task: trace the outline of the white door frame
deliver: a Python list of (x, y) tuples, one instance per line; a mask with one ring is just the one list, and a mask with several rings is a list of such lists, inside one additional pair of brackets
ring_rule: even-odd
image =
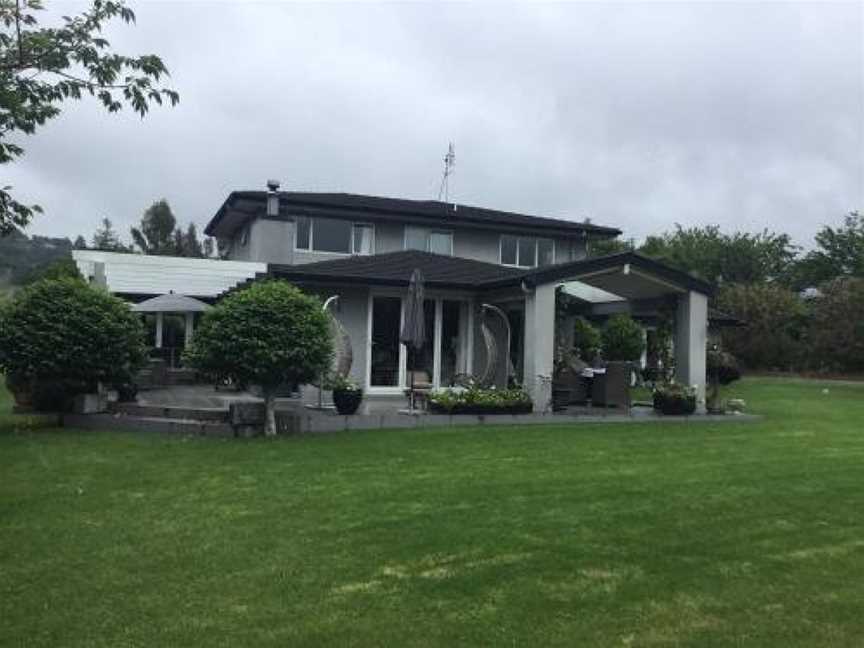
[[(379, 297), (396, 297), (400, 299), (400, 332), (404, 322), (405, 312), (405, 292), (394, 289), (373, 289), (369, 292), (367, 304), (367, 316), (365, 389), (369, 395), (401, 395), (406, 387), (407, 379), (407, 350), (404, 344), (399, 344), (398, 386), (371, 386), (372, 335), (374, 298)], [(433, 301), (435, 305), (433, 340), (433, 373), (432, 380), (434, 388), (440, 388), (440, 383), (443, 324), (443, 300), (467, 303), (467, 320), (466, 324), (467, 344), (466, 370), (470, 373), (473, 364), (474, 300), (463, 294), (454, 295), (435, 292), (423, 296), (425, 300)]]

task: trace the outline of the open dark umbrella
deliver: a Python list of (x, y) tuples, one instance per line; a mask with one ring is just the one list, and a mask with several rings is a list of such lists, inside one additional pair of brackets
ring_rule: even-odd
[(400, 335), (400, 342), (406, 345), (410, 353), (411, 361), (411, 380), (410, 385), (411, 407), (413, 411), (414, 405), (414, 381), (413, 360), (418, 350), (422, 350), (426, 339), (424, 305), (424, 294), (423, 275), (419, 269), (415, 269), (410, 277), (407, 297), (405, 303), (403, 326)]

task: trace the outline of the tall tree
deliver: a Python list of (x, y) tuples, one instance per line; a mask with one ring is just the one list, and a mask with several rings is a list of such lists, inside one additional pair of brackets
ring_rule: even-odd
[(167, 200), (161, 199), (150, 206), (144, 213), (141, 220), (140, 228), (132, 227), (131, 234), (135, 243), (145, 254), (154, 255), (172, 255), (177, 253), (177, 244), (174, 233), (176, 226), (176, 219)]
[(806, 255), (796, 266), (794, 284), (799, 289), (815, 286), (833, 279), (843, 277), (864, 277), (864, 215), (854, 211), (845, 216), (843, 224), (836, 228), (825, 225), (816, 235), (816, 249)]
[(117, 233), (114, 229), (111, 220), (107, 218), (103, 218), (101, 222), (101, 227), (97, 229), (92, 238), (91, 245), (92, 249), (97, 250), (115, 252), (131, 252), (132, 250), (121, 241)]
[[(60, 27), (40, 27), (37, 13), (43, 9), (42, 0), (0, 0), (0, 164), (8, 164), (25, 153), (20, 144), (11, 142), (8, 137), (16, 133), (30, 134), (61, 113), (61, 103), (87, 95), (96, 97), (109, 112), (116, 112), (126, 104), (143, 117), (153, 103), (162, 104), (165, 99), (174, 105), (180, 100), (177, 92), (160, 86), (161, 79), (169, 73), (161, 59), (154, 55), (131, 57), (113, 52), (103, 34), (106, 25), (115, 18), (129, 24), (135, 21), (135, 14), (120, 0), (94, 0), (87, 10), (77, 15), (64, 16)], [(1, 187), (0, 192), (0, 237), (9, 234), (16, 226), (23, 227), (42, 209), (38, 206), (19, 203), (9, 191), (10, 187)]]
[(715, 283), (751, 283), (786, 279), (798, 254), (798, 249), (787, 234), (780, 234), (766, 230), (756, 234), (737, 232), (725, 234), (716, 226), (684, 228), (679, 224), (674, 231), (648, 237), (639, 252), (667, 262)]
[(195, 224), (190, 222), (183, 237), (183, 243), (181, 252), (183, 256), (196, 258), (200, 258), (204, 256), (202, 244), (197, 235), (197, 228)]
[(85, 239), (82, 235), (78, 235), (75, 240), (73, 244), (73, 249), (80, 250), (87, 250), (87, 243)]

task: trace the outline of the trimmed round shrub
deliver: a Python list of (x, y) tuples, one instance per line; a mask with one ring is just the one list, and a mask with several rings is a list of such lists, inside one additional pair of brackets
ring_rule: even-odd
[(601, 332), (603, 357), (608, 361), (625, 361), (630, 362), (639, 360), (645, 347), (642, 327), (627, 314), (616, 314), (609, 319)]
[(276, 434), (274, 407), (275, 392), (281, 385), (306, 384), (318, 379), (329, 366), (333, 350), (330, 321), (318, 298), (308, 295), (286, 281), (271, 280), (254, 283), (247, 288), (231, 293), (205, 314), (195, 332), (192, 344), (184, 356), (187, 363), (208, 374), (240, 384), (261, 386), (266, 404), (266, 433)]
[(102, 290), (91, 287), (82, 281), (70, 278), (40, 280), (20, 290), (11, 301), (0, 308), (0, 370), (10, 376), (14, 385), (29, 385), (30, 397), (36, 409), (66, 410), (75, 395), (95, 390), (97, 382), (113, 383), (128, 382), (146, 360), (143, 328), (139, 319), (124, 301)]

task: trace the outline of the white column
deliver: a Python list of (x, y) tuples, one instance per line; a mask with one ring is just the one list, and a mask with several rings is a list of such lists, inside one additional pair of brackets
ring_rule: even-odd
[(185, 314), (185, 326), (184, 330), (185, 336), (185, 346), (188, 347), (191, 343), (194, 332), (194, 313), (189, 312)]
[(163, 334), (163, 326), (164, 314), (161, 312), (157, 312), (156, 317), (156, 324), (155, 347), (158, 348), (162, 348)]
[[(524, 355), (524, 385), (534, 401), (535, 412), (543, 412), (547, 409), (551, 396), (551, 378), (553, 373), (554, 353), (555, 303), (555, 284), (547, 284), (536, 287), (525, 299), (525, 338), (523, 343)], [(549, 379), (544, 381), (541, 376)]]
[(691, 291), (679, 296), (676, 315), (675, 339), (676, 381), (697, 388), (697, 411), (705, 412), (706, 354), (708, 319), (708, 297), (701, 293)]
[(436, 388), (440, 387), (441, 372), (442, 340), (443, 314), (443, 301), (437, 298), (434, 302), (435, 306), (434, 311), (433, 359), (433, 386)]

